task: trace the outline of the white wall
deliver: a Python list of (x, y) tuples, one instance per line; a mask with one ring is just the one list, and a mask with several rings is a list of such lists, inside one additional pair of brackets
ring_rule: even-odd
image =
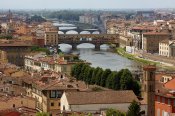
[(70, 105), (70, 109), (73, 111), (82, 112), (89, 112), (94, 113), (103, 109), (106, 109), (111, 108), (126, 112), (127, 112), (128, 108), (130, 104), (131, 103), (120, 103), (118, 104), (94, 104), (80, 105)]
[(70, 109), (66, 96), (64, 92), (60, 100), (61, 108), (60, 107), (61, 113), (63, 111), (63, 107), (65, 107), (65, 111), (70, 111)]
[[(92, 104), (76, 105), (69, 105), (69, 104), (66, 97), (65, 92), (62, 96), (60, 101), (61, 105), (61, 112), (63, 112), (63, 106), (65, 107), (65, 111), (70, 111), (85, 112), (89, 112), (94, 113), (98, 111), (101, 111), (102, 110), (111, 108), (119, 110), (123, 112), (127, 112), (128, 110), (128, 106), (129, 108), (130, 103), (124, 103), (108, 104)], [(141, 105), (141, 110), (146, 112), (145, 113), (147, 112), (147, 105)]]

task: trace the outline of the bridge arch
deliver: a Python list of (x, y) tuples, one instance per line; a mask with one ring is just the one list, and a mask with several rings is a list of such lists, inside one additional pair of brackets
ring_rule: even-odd
[(100, 32), (99, 31), (96, 31), (92, 32), (92, 34), (100, 34)]
[(91, 32), (87, 31), (81, 31), (80, 34), (91, 34)]
[(64, 32), (62, 31), (58, 31), (58, 34), (64, 34)]
[(83, 43), (77, 44), (77, 48), (95, 48), (95, 45), (93, 43), (89, 43), (87, 42), (88, 43)]
[(78, 32), (74, 30), (70, 30), (65, 33), (67, 34), (78, 34)]

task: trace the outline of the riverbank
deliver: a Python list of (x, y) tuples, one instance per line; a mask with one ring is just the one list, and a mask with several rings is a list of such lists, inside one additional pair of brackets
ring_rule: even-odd
[(122, 48), (117, 48), (115, 52), (120, 55), (129, 59), (132, 60), (142, 63), (146, 65), (150, 64), (155, 65), (157, 65), (159, 63), (147, 60), (137, 57), (136, 56), (125, 52), (126, 51)]
[(138, 56), (131, 54), (130, 54), (126, 52), (125, 51), (123, 48), (116, 48), (115, 53), (116, 53), (120, 55), (131, 60), (133, 60), (137, 62), (144, 64), (142, 65), (147, 65), (152, 64), (150, 65), (155, 65), (160, 68), (168, 70), (175, 70), (175, 66), (170, 66), (170, 64), (162, 63), (158, 61), (154, 61), (150, 59), (146, 59), (140, 58)]

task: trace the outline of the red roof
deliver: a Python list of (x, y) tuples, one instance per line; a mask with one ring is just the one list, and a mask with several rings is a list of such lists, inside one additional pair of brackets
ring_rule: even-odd
[(164, 87), (168, 89), (175, 90), (175, 78), (171, 80), (164, 84)]
[(6, 116), (18, 116), (22, 115), (18, 112), (12, 111), (14, 112), (10, 112), (6, 114), (4, 115)]
[(147, 33), (143, 33), (143, 35), (170, 35), (168, 33), (162, 32), (145, 32)]
[(147, 65), (149, 66), (144, 66), (143, 69), (147, 71), (155, 71), (156, 70), (156, 66), (152, 65)]

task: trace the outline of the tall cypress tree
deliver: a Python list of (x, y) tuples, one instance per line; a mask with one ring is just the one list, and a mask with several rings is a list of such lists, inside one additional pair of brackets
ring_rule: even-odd
[(106, 82), (107, 78), (111, 73), (111, 70), (110, 69), (106, 69), (105, 72), (104, 70), (101, 76), (100, 82), (100, 86), (105, 87)]

